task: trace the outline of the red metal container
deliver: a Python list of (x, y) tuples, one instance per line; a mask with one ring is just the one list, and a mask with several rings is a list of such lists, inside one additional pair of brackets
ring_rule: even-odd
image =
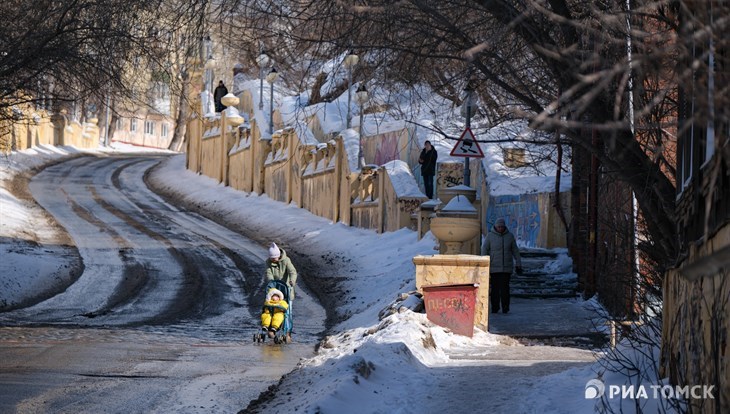
[(425, 309), (429, 320), (438, 325), (448, 328), (454, 333), (471, 337), (473, 336), (474, 321), (476, 302), (476, 292), (478, 288), (478, 284), (462, 284), (458, 285), (443, 285), (423, 286)]

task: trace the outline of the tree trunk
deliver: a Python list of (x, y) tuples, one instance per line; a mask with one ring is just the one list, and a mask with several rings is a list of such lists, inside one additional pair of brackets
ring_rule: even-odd
[(175, 125), (173, 137), (168, 148), (173, 151), (180, 151), (183, 147), (185, 139), (185, 135), (189, 109), (188, 100), (188, 92), (190, 85), (190, 83), (187, 76), (183, 75), (183, 80), (178, 101), (178, 109), (175, 121)]

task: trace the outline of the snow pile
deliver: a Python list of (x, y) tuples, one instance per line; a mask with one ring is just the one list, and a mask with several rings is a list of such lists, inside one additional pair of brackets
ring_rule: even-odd
[(66, 157), (79, 153), (76, 149), (69, 147), (57, 147), (42, 145), (29, 149), (0, 156), (0, 234), (0, 305), (0, 310), (15, 308), (34, 297), (41, 296), (48, 289), (58, 288), (57, 283), (64, 284), (70, 282), (68, 275), (64, 275), (63, 266), (70, 265), (62, 259), (58, 259), (54, 254), (64, 257), (66, 253), (62, 236), (58, 234), (42, 208), (29, 199), (15, 197), (17, 192), (25, 192), (24, 188), (13, 188), (13, 181), (16, 176), (29, 173), (34, 169), (59, 158)]
[(281, 412), (365, 412), (372, 413), (417, 412), (426, 407), (429, 391), (443, 380), (434, 369), (454, 364), (444, 350), (459, 347), (466, 349), (473, 347), (482, 349), (499, 345), (499, 337), (476, 329), (474, 339), (453, 334), (427, 320), (426, 315), (406, 310), (384, 318), (378, 325), (367, 328), (357, 328), (326, 338), (321, 342), (317, 356), (301, 363), (296, 378), (295, 389), (288, 386), (287, 391), (299, 397), (288, 399), (278, 399), (266, 408)]
[(397, 197), (419, 197), (426, 198), (425, 194), (422, 193), (418, 187), (416, 180), (407, 164), (403, 161), (399, 160), (394, 160), (387, 163), (383, 166), (387, 172), (389, 178), (394, 188)]
[[(556, 258), (550, 261), (545, 262), (544, 266), (537, 271), (550, 274), (559, 274), (572, 273), (573, 260), (568, 254), (568, 248), (557, 248), (549, 250), (557, 254)], [(545, 249), (529, 249), (532, 251), (540, 251)]]

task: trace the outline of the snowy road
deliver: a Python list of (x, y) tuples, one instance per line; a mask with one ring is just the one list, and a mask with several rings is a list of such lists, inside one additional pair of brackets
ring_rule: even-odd
[(253, 345), (251, 338), (258, 325), (263, 286), (262, 271), (267, 249), (205, 218), (170, 205), (148, 189), (144, 182), (144, 174), (161, 160), (153, 156), (135, 157), (81, 157), (47, 168), (33, 179), (29, 188), (37, 202), (50, 212), (73, 238), (85, 267), (80, 277), (63, 292), (33, 306), (0, 314), (0, 407), (0, 411), (121, 411), (128, 406), (132, 411), (163, 412), (182, 410), (188, 412), (237, 411), (296, 365), (300, 357), (310, 356), (319, 333), (324, 329), (325, 312), (305, 289), (300, 289), (295, 309), (295, 342), (282, 349), (271, 344)]

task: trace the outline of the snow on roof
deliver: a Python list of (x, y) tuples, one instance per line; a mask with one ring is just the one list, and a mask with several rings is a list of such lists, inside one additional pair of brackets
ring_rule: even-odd
[(291, 126), (299, 139), (300, 143), (303, 145), (317, 145), (319, 142), (311, 130), (305, 122), (301, 122), (297, 121)]
[(466, 197), (462, 195), (457, 195), (452, 198), (442, 210), (442, 211), (453, 212), (476, 212), (476, 209)]
[(426, 198), (426, 195), (421, 192), (415, 178), (411, 172), (407, 163), (400, 160), (393, 160), (383, 165), (387, 172), (395, 191), (397, 197), (419, 197)]
[[(489, 130), (484, 134), (480, 134), (477, 138), (478, 140), (503, 141), (499, 143), (479, 143), (485, 156), (482, 162), (486, 175), (490, 195), (513, 195), (550, 192), (554, 191), (557, 166), (551, 162), (543, 161), (529, 167), (522, 167), (512, 168), (505, 165), (503, 148), (523, 148), (528, 153), (537, 153), (551, 148), (547, 146), (525, 142), (526, 139), (535, 139), (540, 137), (541, 132), (530, 129), (525, 121), (515, 121), (502, 124)], [(569, 191), (572, 182), (570, 174), (562, 173), (561, 178), (561, 184), (560, 191)]]

